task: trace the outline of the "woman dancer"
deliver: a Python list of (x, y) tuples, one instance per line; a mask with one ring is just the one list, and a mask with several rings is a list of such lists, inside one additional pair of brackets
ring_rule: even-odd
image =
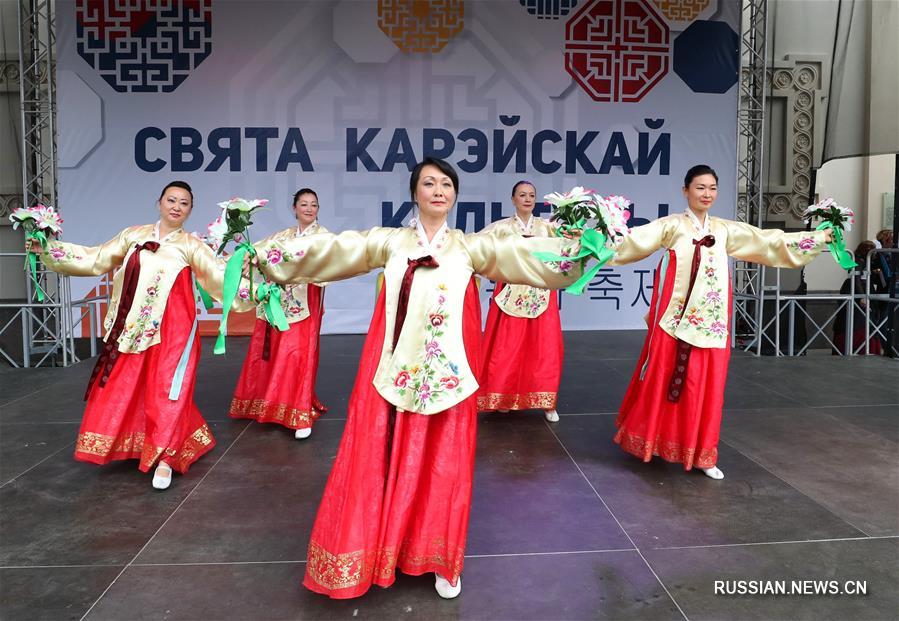
[[(27, 249), (41, 254), (41, 260), (51, 271), (78, 276), (98, 276), (116, 269), (109, 309), (105, 322), (106, 334), (103, 349), (92, 373), (85, 397), (87, 403), (75, 450), (75, 459), (104, 465), (113, 460), (138, 459), (141, 472), (155, 468), (152, 484), (155, 489), (168, 489), (174, 470), (184, 474), (194, 462), (216, 445), (211, 432), (193, 400), (196, 367), (201, 352), (196, 332), (196, 301), (193, 278), (213, 297), (221, 301), (224, 266), (201, 240), (181, 228), (192, 210), (193, 196), (189, 184), (175, 180), (164, 187), (158, 200), (159, 220), (156, 224), (131, 226), (101, 246), (89, 247), (51, 240), (45, 249), (32, 241)], [(253, 307), (237, 300), (234, 310), (245, 311)]]
[(475, 447), (480, 333), (480, 306), (473, 275), (478, 273), (492, 279), (547, 288), (567, 287), (580, 273), (571, 263), (543, 264), (531, 252), (543, 250), (557, 254), (578, 247), (579, 241), (560, 239), (534, 239), (486, 234), (467, 235), (447, 227), (447, 217), (458, 192), (458, 177), (451, 164), (430, 157), (417, 165), (411, 173), (410, 192), (420, 211), (415, 228), (376, 228), (362, 232), (348, 231), (337, 235), (325, 234), (261, 244), (257, 249), (261, 268), (276, 282), (332, 281), (384, 267), (385, 281), (378, 298), (350, 400), (346, 426), (311, 535), (304, 584), (312, 590), (336, 598), (360, 597), (373, 584), (387, 587), (394, 582), (396, 569), (412, 575), (435, 572), (437, 594), (448, 599), (459, 594), (470, 505)]
[(615, 440), (622, 449), (648, 462), (655, 455), (671, 462), (681, 463), (687, 471), (695, 466), (714, 479), (722, 479), (724, 474), (717, 466), (719, 433), (730, 350), (729, 337), (731, 290), (727, 256), (775, 267), (797, 268), (815, 259), (830, 239), (830, 231), (788, 233), (778, 230), (762, 230), (750, 225), (709, 216), (708, 212), (717, 197), (717, 173), (707, 165), (697, 165), (687, 171), (682, 191), (688, 205), (684, 214), (671, 215), (632, 230), (617, 250), (613, 263), (622, 265), (642, 259), (661, 249), (666, 249), (656, 274), (648, 321), (649, 329), (639, 361), (619, 411)]
[[(314, 393), (319, 356), (319, 333), (324, 312), (324, 292), (322, 285), (308, 284), (287, 285), (282, 295), (281, 304), (290, 328), (285, 332), (274, 329), (266, 320), (262, 306), (257, 309), (257, 318), (249, 348), (231, 405), (229, 415), (234, 418), (248, 418), (263, 422), (277, 423), (295, 431), (295, 439), (303, 439), (311, 436), (313, 422), (327, 410)], [(283, 230), (260, 242), (261, 244), (328, 232), (318, 221), (319, 204), (317, 195), (312, 189), (304, 188), (295, 193), (292, 207), (298, 226)]]
[[(559, 418), (556, 408), (564, 351), (557, 292), (525, 285), (514, 285), (497, 282), (488, 315), (481, 352), (482, 375), (478, 404), (479, 411), (498, 411), (542, 409), (548, 422), (557, 422)], [(533, 216), (536, 197), (535, 185), (527, 181), (520, 181), (512, 188), (512, 201), (516, 211), (512, 217), (497, 221), (482, 231), (525, 237), (554, 237), (555, 228), (551, 223)]]

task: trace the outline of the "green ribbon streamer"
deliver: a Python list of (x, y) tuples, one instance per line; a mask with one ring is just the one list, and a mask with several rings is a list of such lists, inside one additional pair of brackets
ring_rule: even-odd
[(195, 277), (194, 282), (200, 297), (205, 308), (208, 311), (212, 309), (214, 305), (214, 300), (207, 291), (203, 288)]
[(279, 284), (265, 282), (256, 286), (255, 299), (258, 304), (262, 304), (266, 319), (269, 324), (275, 327), (280, 331), (287, 331), (289, 327), (281, 302), (282, 288)]
[[(256, 256), (256, 251), (249, 242), (240, 242), (235, 251), (226, 264), (223, 287), (222, 312), (217, 339), (214, 348), (214, 354), (224, 354), (226, 350), (225, 343), (227, 331), (227, 318), (231, 307), (238, 292), (243, 270), (244, 259), (247, 255)], [(250, 281), (252, 287), (252, 267), (250, 267)]]
[(564, 223), (559, 225), (559, 226), (556, 230), (556, 236), (564, 236), (573, 232), (574, 231), (583, 231), (586, 226), (586, 220), (582, 218), (572, 224)]
[(542, 261), (551, 262), (570, 261), (581, 260), (582, 270), (586, 265), (588, 258), (593, 257), (597, 259), (597, 263), (590, 268), (585, 270), (581, 278), (564, 290), (573, 295), (581, 295), (586, 287), (602, 266), (614, 256), (615, 251), (605, 246), (607, 236), (595, 229), (587, 229), (582, 232), (580, 240), (581, 244), (581, 251), (575, 256), (562, 256), (547, 252), (535, 252), (534, 256)]
[[(29, 251), (27, 254), (25, 267), (26, 271), (30, 270), (31, 275), (37, 296), (38, 302), (43, 302), (45, 298), (37, 278), (37, 254)], [(33, 229), (26, 232), (26, 239), (35, 239), (41, 244), (42, 248), (46, 248), (48, 242), (46, 234), (42, 231)]]
[(856, 268), (856, 261), (848, 251), (845, 245), (842, 228), (834, 226), (829, 220), (817, 225), (816, 230), (822, 230), (831, 229), (832, 233), (832, 241), (827, 244), (832, 255), (841, 268), (851, 270)]

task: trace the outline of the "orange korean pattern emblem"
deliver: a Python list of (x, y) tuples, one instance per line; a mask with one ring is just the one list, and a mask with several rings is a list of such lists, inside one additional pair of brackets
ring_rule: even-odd
[(709, 5), (712, 0), (652, 0), (655, 5), (667, 19), (673, 22), (690, 22), (697, 18)]
[(394, 43), (398, 48), (405, 52), (414, 52), (433, 53), (438, 52), (463, 29), (464, 17), (464, 0), (378, 0), (378, 26)]

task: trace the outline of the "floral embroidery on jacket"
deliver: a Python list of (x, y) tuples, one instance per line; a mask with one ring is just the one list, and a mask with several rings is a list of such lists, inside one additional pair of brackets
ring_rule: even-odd
[(418, 408), (442, 398), (447, 393), (461, 394), (459, 366), (448, 359), (441, 344), (441, 339), (445, 336), (444, 327), (449, 315), (445, 307), (446, 297), (444, 293), (447, 289), (446, 284), (439, 284), (436, 303), (429, 311), (425, 329), (420, 361), (415, 364), (403, 364), (392, 381), (400, 395), (404, 396), (410, 391), (413, 396), (413, 406)]
[(276, 265), (285, 262), (295, 262), (304, 256), (305, 252), (302, 250), (296, 253), (292, 253), (285, 251), (277, 246), (273, 245), (265, 249), (265, 254), (259, 253), (258, 258), (259, 264), (263, 266), (268, 265)]
[(499, 307), (505, 307), (514, 306), (520, 313), (529, 317), (537, 317), (544, 311), (548, 303), (550, 291), (530, 286), (506, 286), (500, 294)]
[[(567, 276), (575, 266), (575, 262), (571, 260), (565, 260), (563, 261), (555, 261), (547, 262), (548, 267), (553, 271)], [(562, 249), (559, 256), (566, 257), (572, 257), (575, 249), (579, 249), (580, 242), (575, 240), (569, 240)]]
[(121, 344), (128, 343), (129, 350), (133, 351), (137, 349), (144, 340), (150, 341), (154, 338), (159, 328), (160, 322), (152, 318), (154, 307), (158, 302), (159, 285), (163, 272), (159, 271), (145, 291), (143, 299), (139, 302), (136, 298), (134, 304), (139, 308), (137, 319), (133, 323), (126, 325), (125, 330), (120, 339)]
[(716, 339), (726, 338), (727, 330), (727, 312), (725, 296), (718, 282), (717, 269), (713, 264), (714, 254), (709, 251), (707, 263), (701, 267), (696, 279), (702, 278), (705, 292), (698, 300), (694, 300), (686, 309), (682, 300), (678, 300), (674, 313), (669, 322), (670, 327), (676, 329), (681, 326), (686, 330), (693, 330), (704, 336)]
[(52, 245), (47, 252), (47, 253), (56, 263), (66, 263), (74, 261), (79, 261), (83, 259), (83, 256), (75, 255), (72, 250), (61, 246)]
[(808, 254), (817, 248), (818, 244), (814, 237), (810, 236), (802, 236), (797, 240), (788, 242), (787, 246), (792, 251), (802, 255)]

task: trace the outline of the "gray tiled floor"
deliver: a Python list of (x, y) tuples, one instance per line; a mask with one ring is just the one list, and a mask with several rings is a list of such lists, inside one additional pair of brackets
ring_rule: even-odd
[[(227, 356), (213, 358), (206, 342), (196, 399), (219, 443), (166, 493), (154, 493), (132, 462), (99, 467), (72, 461), (71, 452), (83, 406), (81, 396), (91, 363), (68, 368), (0, 372), (0, 618), (8, 619), (544, 619), (895, 619), (899, 601), (899, 363), (875, 357), (844, 359), (817, 354), (795, 359), (756, 358), (736, 353), (731, 362), (719, 462), (728, 477), (721, 483), (657, 460), (647, 465), (621, 452), (612, 441), (615, 413), (642, 342), (640, 332), (566, 333), (566, 366), (560, 397), (561, 423), (549, 426), (537, 412), (483, 415), (480, 420), (473, 505), (462, 596), (450, 602), (436, 598), (431, 577), (399, 576), (395, 585), (349, 601), (327, 600), (300, 587), (309, 530), (340, 438), (361, 336), (323, 336), (318, 392), (331, 409), (308, 441), (298, 442), (283, 428), (227, 419), (227, 408), (247, 340), (231, 339)], [(867, 595), (721, 595), (714, 592), (715, 581), (806, 580), (866, 581)]]

